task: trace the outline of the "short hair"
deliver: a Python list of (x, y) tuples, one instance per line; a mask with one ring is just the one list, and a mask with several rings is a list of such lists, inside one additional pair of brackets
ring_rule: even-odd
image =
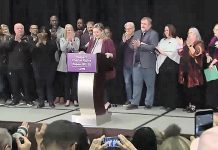
[(94, 21), (88, 21), (86, 24), (86, 25), (90, 24), (94, 26)]
[(72, 146), (72, 145), (76, 143), (76, 150), (87, 150), (89, 149), (88, 138), (87, 133), (85, 129), (82, 125), (78, 123), (72, 122), (65, 120), (57, 120), (59, 121), (55, 121), (48, 125), (45, 131), (45, 133), (43, 139), (43, 143), (45, 147), (46, 148), (55, 143), (59, 147), (63, 150), (65, 150)]
[(33, 27), (31, 26), (37, 26), (38, 29), (38, 25), (36, 24), (31, 24), (29, 27), (29, 29)]
[(77, 22), (80, 20), (83, 22), (84, 25), (84, 19), (83, 18), (79, 18), (78, 17)]
[[(175, 26), (171, 24), (166, 24), (168, 25), (164, 26), (169, 28), (169, 35), (173, 37), (176, 37), (176, 30)], [(163, 33), (164, 38), (166, 38), (166, 35)]]
[(16, 23), (14, 26), (14, 31), (15, 29), (18, 25), (23, 27), (24, 30), (24, 25), (21, 23)]
[(143, 20), (147, 20), (152, 26), (152, 19), (149, 17), (144, 17), (140, 20), (142, 21)]
[(10, 145), (8, 146), (12, 147), (12, 138), (7, 129), (3, 128), (0, 128), (0, 147), (1, 149), (7, 145)]
[(48, 39), (46, 40), (50, 40), (51, 38), (51, 34), (49, 30), (46, 26), (41, 26), (39, 30), (39, 33), (47, 33)]
[(124, 26), (126, 29), (126, 26), (130, 26), (135, 29), (135, 26), (133, 22), (127, 22), (127, 24), (126, 22)]
[(1, 28), (6, 27), (8, 28), (8, 25), (4, 24), (1, 24)]
[(57, 15), (53, 15), (50, 17), (50, 21), (52, 17), (54, 17), (58, 20), (56, 21), (59, 21), (59, 19)]
[(153, 130), (149, 127), (142, 127), (135, 131), (135, 132), (133, 136), (132, 143), (136, 148), (136, 149), (141, 150), (157, 150), (157, 143), (156, 136)]
[(189, 31), (191, 31), (196, 35), (196, 39), (199, 41), (203, 40), (202, 39), (198, 29), (194, 27), (191, 27), (190, 29), (189, 27)]

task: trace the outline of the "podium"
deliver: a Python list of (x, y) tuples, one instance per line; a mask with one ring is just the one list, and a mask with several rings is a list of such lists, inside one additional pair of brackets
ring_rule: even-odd
[(80, 109), (80, 115), (72, 115), (72, 121), (81, 123), (82, 125), (89, 126), (96, 126), (102, 124), (111, 120), (111, 113), (109, 113), (106, 109), (105, 111), (104, 102), (105, 76), (105, 72), (113, 69), (113, 60), (110, 58), (106, 58), (105, 54), (88, 54), (72, 53), (68, 53), (67, 56), (68, 72), (77, 72), (79, 73), (78, 82), (78, 98)]

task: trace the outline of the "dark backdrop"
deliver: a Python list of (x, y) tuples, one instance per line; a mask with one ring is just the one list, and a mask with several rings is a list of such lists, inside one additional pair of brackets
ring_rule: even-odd
[[(174, 24), (177, 29), (178, 35), (185, 38), (188, 27), (196, 26), (199, 30), (206, 44), (212, 35), (212, 29), (214, 24), (218, 22), (218, 14), (217, 12), (218, 0), (1, 0), (0, 19), (0, 23), (4, 23), (9, 25), (11, 30), (13, 29), (13, 23), (20, 22), (25, 25), (27, 31), (30, 24), (48, 25), (50, 16), (54, 14), (59, 16), (61, 26), (63, 26), (67, 23), (72, 23), (75, 27), (77, 18), (81, 17), (85, 19), (85, 21), (92, 20), (96, 22), (103, 22), (105, 25), (110, 26), (113, 32), (113, 38), (116, 44), (120, 41), (123, 30), (124, 22), (131, 21), (135, 22), (137, 30), (140, 26), (140, 19), (144, 16), (150, 16), (153, 20), (153, 28), (157, 30), (161, 36), (165, 24), (170, 23)], [(122, 81), (122, 77), (119, 75), (115, 85), (118, 88), (113, 92), (114, 96), (117, 101), (123, 101), (124, 97), (123, 98), (124, 93)], [(118, 72), (121, 66), (117, 65)]]

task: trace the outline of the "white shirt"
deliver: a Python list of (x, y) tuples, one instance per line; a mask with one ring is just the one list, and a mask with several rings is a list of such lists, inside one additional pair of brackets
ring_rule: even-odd
[(101, 53), (102, 46), (103, 42), (103, 39), (96, 39), (96, 40), (93, 47), (91, 51), (91, 53), (96, 54), (97, 53)]
[(161, 40), (158, 45), (159, 48), (164, 51), (165, 54), (166, 52), (166, 55), (160, 54), (158, 55), (156, 63), (156, 70), (157, 74), (159, 73), (159, 69), (163, 63), (166, 58), (168, 57), (172, 60), (179, 64), (180, 60), (180, 57), (178, 53), (178, 46), (179, 48), (177, 40), (174, 38), (169, 38), (169, 39), (164, 38), (162, 39)]

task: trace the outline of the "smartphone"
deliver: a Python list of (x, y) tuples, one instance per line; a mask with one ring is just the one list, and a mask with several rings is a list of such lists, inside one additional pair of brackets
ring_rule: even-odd
[(208, 109), (206, 110), (200, 110), (195, 113), (195, 137), (199, 137), (202, 133), (203, 132), (208, 129), (213, 127), (213, 111), (212, 109)]
[(103, 144), (107, 142), (108, 143), (107, 147), (108, 145), (108, 148), (114, 148), (119, 147), (118, 142), (119, 141), (118, 137), (105, 137), (103, 140)]

